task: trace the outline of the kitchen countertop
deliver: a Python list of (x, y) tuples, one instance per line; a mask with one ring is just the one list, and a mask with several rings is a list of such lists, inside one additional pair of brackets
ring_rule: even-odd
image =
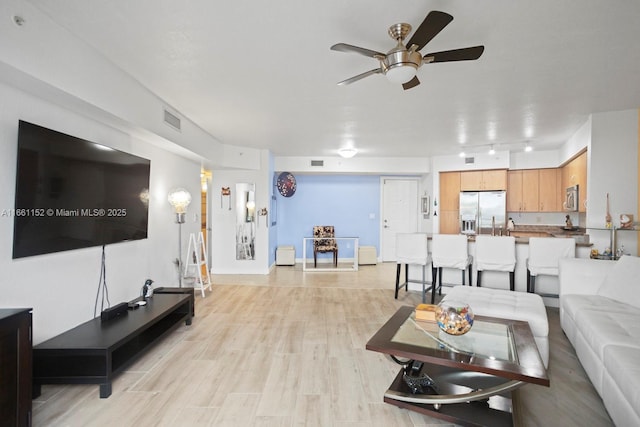
[[(510, 231), (513, 233), (546, 233), (549, 237), (566, 238), (574, 236), (581, 236), (586, 234), (586, 230), (580, 226), (572, 230), (565, 230), (563, 226), (545, 225), (530, 225), (524, 224), (522, 225), (516, 225), (514, 230)], [(516, 244), (529, 244), (529, 237), (515, 237)], [(588, 247), (592, 246), (593, 243), (576, 241), (576, 246)], [(475, 235), (469, 235), (468, 237), (470, 242), (475, 241)]]
[(518, 232), (541, 232), (549, 234), (555, 236), (562, 236), (581, 235), (586, 233), (585, 228), (579, 227), (575, 227), (571, 230), (565, 230), (563, 226), (547, 225), (530, 225), (525, 224), (521, 225), (516, 225), (513, 231)]

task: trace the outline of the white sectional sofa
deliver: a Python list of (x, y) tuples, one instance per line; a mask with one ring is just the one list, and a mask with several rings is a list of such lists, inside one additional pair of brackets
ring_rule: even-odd
[(574, 348), (581, 363), (602, 400), (616, 426), (640, 426), (640, 257), (623, 256), (619, 261), (610, 261), (583, 259), (561, 259), (559, 264), (560, 302), (560, 320), (562, 328)]

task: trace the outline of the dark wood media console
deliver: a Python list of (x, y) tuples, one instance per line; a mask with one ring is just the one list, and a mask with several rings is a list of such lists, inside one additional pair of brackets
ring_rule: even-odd
[(36, 345), (33, 349), (33, 397), (40, 396), (42, 384), (100, 384), (100, 398), (107, 398), (111, 394), (113, 376), (122, 371), (151, 346), (177, 327), (183, 319), (186, 325), (190, 325), (193, 317), (194, 296), (193, 292), (176, 294), (159, 293), (147, 300), (147, 304), (109, 321), (103, 322), (97, 317), (55, 337)]

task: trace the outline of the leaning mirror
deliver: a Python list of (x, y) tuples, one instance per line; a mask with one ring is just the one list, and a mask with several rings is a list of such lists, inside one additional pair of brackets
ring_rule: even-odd
[(255, 184), (243, 183), (238, 183), (236, 186), (236, 260), (253, 260), (255, 256), (255, 240), (256, 218), (255, 191)]

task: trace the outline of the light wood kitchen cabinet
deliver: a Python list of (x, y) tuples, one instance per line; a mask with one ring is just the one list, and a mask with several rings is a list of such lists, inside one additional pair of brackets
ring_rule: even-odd
[(440, 210), (459, 210), (459, 194), (461, 190), (460, 183), (461, 179), (460, 176), (460, 172), (440, 172)]
[(460, 191), (478, 191), (505, 190), (507, 187), (507, 170), (477, 170), (475, 171), (466, 171), (460, 172)]
[(561, 170), (557, 168), (551, 168), (547, 169), (539, 169), (538, 173), (539, 183), (539, 212), (558, 212), (562, 211), (562, 194), (560, 190), (561, 188)]
[(445, 234), (459, 234), (459, 209), (460, 181), (461, 172), (441, 172), (439, 176), (440, 178), (440, 199), (437, 213), (440, 217), (440, 233)]
[(508, 173), (507, 206), (507, 212), (519, 212), (522, 208), (522, 170), (509, 170)]
[(539, 203), (539, 176), (537, 168), (528, 170), (513, 170), (508, 172), (507, 212), (537, 212)]
[(579, 212), (586, 212), (587, 177), (587, 152), (585, 151), (579, 155), (562, 167), (562, 187), (561, 187), (563, 194), (567, 187), (578, 185), (578, 194)]
[(439, 215), (440, 215), (440, 234), (460, 234), (460, 229), (459, 210), (453, 211), (441, 211)]
[(539, 209), (539, 171), (535, 168), (530, 170), (523, 170), (522, 189), (522, 212), (537, 212)]
[(563, 210), (562, 205), (563, 196), (564, 192), (561, 186), (562, 176), (562, 170), (557, 168), (514, 170), (508, 171), (507, 212), (560, 212)]
[(468, 171), (460, 172), (460, 191), (476, 191), (481, 189), (482, 181), (482, 171), (478, 170), (479, 171)]
[(483, 172), (483, 186), (482, 190), (506, 190), (507, 186), (507, 170), (487, 170)]

